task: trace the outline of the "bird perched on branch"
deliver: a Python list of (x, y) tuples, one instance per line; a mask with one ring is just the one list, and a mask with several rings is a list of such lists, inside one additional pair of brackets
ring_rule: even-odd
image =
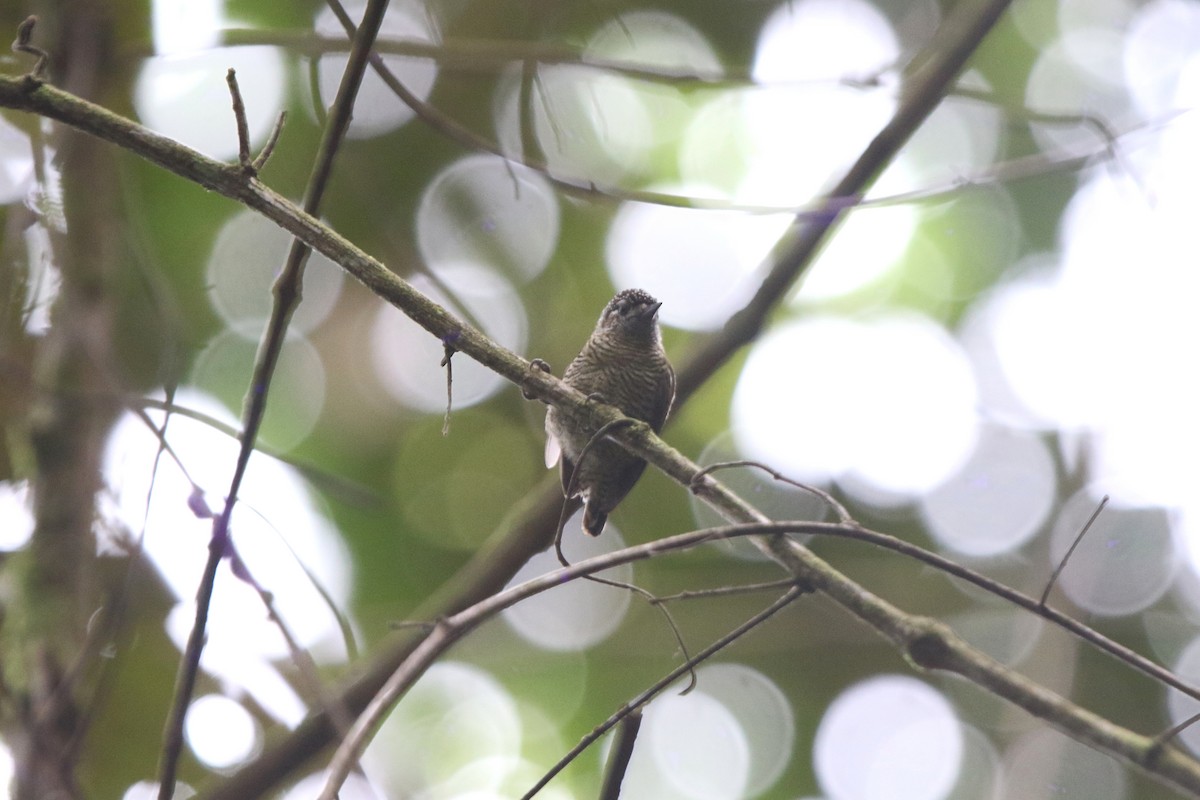
[[(583, 349), (566, 368), (563, 381), (581, 392), (620, 409), (627, 416), (647, 422), (656, 433), (662, 429), (672, 406), (675, 393), (675, 375), (662, 347), (657, 313), (662, 304), (643, 290), (631, 289), (619, 292), (605, 308)], [(594, 537), (602, 532), (608, 515), (634, 486), (645, 467), (645, 461), (608, 439), (593, 443), (580, 463), (579, 457), (593, 435), (587, 420), (551, 405), (546, 418), (547, 439), (546, 464), (551, 468), (561, 455), (561, 471), (564, 493), (571, 492), (572, 475), (577, 471), (574, 483), (575, 493), (582, 495), (585, 504), (583, 529)]]

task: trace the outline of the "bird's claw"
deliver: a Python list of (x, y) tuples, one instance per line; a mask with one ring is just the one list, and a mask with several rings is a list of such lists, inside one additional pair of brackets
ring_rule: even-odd
[[(538, 369), (546, 373), (551, 373), (550, 365), (544, 360), (539, 358), (535, 358), (530, 361), (529, 367), (530, 371)], [(528, 387), (522, 385), (522, 395), (527, 400), (535, 399), (535, 395), (529, 391)]]

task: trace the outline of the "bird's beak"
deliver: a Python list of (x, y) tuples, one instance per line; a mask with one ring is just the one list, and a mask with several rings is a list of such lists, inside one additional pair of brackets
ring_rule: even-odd
[(657, 314), (663, 302), (659, 301), (649, 307), (647, 313), (646, 311), (646, 316), (652, 318)]

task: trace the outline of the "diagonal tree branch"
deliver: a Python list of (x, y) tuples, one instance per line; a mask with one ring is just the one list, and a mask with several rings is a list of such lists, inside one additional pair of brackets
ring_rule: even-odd
[(906, 70), (903, 93), (897, 111), (827, 196), (827, 215), (802, 214), (766, 257), (770, 269), (752, 300), (729, 320), (722, 331), (693, 347), (680, 364), (677, 388), (677, 403), (687, 398), (723, 364), (732, 353), (754, 339), (760, 333), (771, 311), (778, 305), (786, 291), (804, 274), (819, 250), (846, 214), (847, 203), (838, 204), (828, 201), (862, 197), (913, 134), (948, 93), (970, 57), (1007, 8), (1012, 0), (983, 0), (958, 4), (939, 28), (930, 47), (919, 56), (919, 66)]
[[(240, 170), (217, 163), (65, 93), (21, 79), (0, 79), (0, 104), (48, 116), (113, 141), (176, 173), (252, 207), (340, 264), (375, 293), (402, 310), (438, 338), (548, 402), (579, 405), (586, 400), (554, 378), (530, 371), (528, 363), (437, 306), (366, 254)], [(821, 591), (881, 633), (920, 668), (954, 672), (1042, 718), (1063, 732), (1143, 769), (1157, 779), (1193, 793), (1200, 793), (1197, 762), (1175, 751), (1155, 747), (1147, 737), (1136, 735), (1084, 710), (974, 651), (938, 621), (905, 613), (854, 583), (793, 541), (776, 535), (759, 538), (762, 547), (810, 586)], [(901, 109), (835, 191), (845, 197), (861, 193), (934, 106), (967, 57), (1007, 4), (997, 1), (960, 7), (945, 27), (944, 46), (914, 69)], [(693, 391), (728, 355), (755, 336), (784, 291), (794, 281), (841, 216), (841, 211), (820, 222), (802, 221), (772, 254), (773, 270), (750, 305), (686, 360), (680, 374), (688, 379), (683, 391)], [(661, 442), (644, 426), (634, 426), (613, 436), (682, 483), (691, 486), (731, 519), (758, 520), (757, 512), (709, 477), (696, 481), (700, 469)], [(317, 718), (305, 723), (253, 776), (246, 770), (210, 796), (243, 798), (257, 795), (330, 739), (329, 725)], [(360, 709), (392, 670), (414, 639), (396, 643), (345, 691), (346, 706)], [(532, 542), (543, 511), (534, 502), (528, 515), (517, 518), (512, 526)], [(480, 587), (502, 576), (477, 565)], [(597, 425), (622, 418), (613, 409), (599, 409)]]
[[(582, 400), (560, 383), (541, 374), (531, 376), (526, 362), (490, 343), (479, 331), (455, 319), (384, 267), (242, 171), (213, 161), (94, 106), (84, 109), (53, 88), (23, 81), (0, 87), (0, 103), (41, 113), (134, 149), (153, 162), (233, 198), (257, 210), (337, 262), (377, 294), (398, 307), (442, 341), (517, 383), (533, 384), (540, 399), (557, 403)], [(925, 59), (925, 67), (911, 79), (896, 115), (831, 194), (831, 198), (858, 197), (946, 93), (951, 82), (1007, 5), (1007, 0), (960, 5), (936, 39), (947, 44)], [(784, 291), (800, 275), (842, 214), (835, 210), (825, 217), (803, 216), (770, 256), (774, 265), (753, 301), (732, 319), (726, 329), (703, 345), (680, 369), (680, 400), (686, 398), (730, 355), (757, 334)], [(506, 539), (500, 546), (516, 557), (508, 560), (484, 562), (477, 558), (468, 568), (476, 578), (443, 611), (456, 609), (503, 584), (524, 558), (541, 544), (539, 533), (550, 526), (535, 525), (562, 501), (548, 480), (530, 514), (513, 526), (523, 535)], [(347, 707), (351, 708), (394, 668), (395, 656), (408, 649), (402, 642), (351, 688)], [(763, 545), (795, 575), (805, 571), (803, 560), (776, 540), (764, 540)], [(737, 521), (762, 520), (754, 510), (727, 492), (724, 498), (726, 516)], [(324, 744), (333, 733), (327, 724), (316, 723), (319, 735), (307, 741)], [(294, 753), (279, 761), (295, 766)], [(294, 741), (305, 739), (299, 730)]]

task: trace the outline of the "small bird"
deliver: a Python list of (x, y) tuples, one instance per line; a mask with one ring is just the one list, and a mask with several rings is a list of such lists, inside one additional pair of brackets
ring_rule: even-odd
[[(583, 393), (619, 408), (625, 415), (647, 422), (656, 433), (662, 429), (675, 397), (675, 375), (662, 346), (658, 320), (659, 301), (641, 289), (630, 289), (619, 292), (606, 306), (586, 344), (564, 372), (564, 382)], [(585, 502), (583, 530), (594, 537), (602, 532), (609, 514), (635, 485), (646, 463), (610, 440), (596, 442), (587, 452), (576, 477), (576, 489)], [(592, 436), (585, 421), (551, 405), (546, 416), (546, 464), (551, 468), (561, 455), (561, 474), (564, 493), (568, 492), (580, 455)]]

